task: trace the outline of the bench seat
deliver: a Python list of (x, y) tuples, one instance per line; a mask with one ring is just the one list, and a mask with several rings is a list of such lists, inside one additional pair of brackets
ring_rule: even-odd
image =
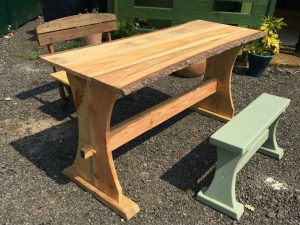
[(244, 212), (244, 206), (236, 201), (235, 194), (235, 185), (236, 175), (257, 151), (277, 159), (280, 159), (283, 155), (283, 149), (277, 146), (276, 135), (276, 126), (280, 116), (286, 109), (290, 103), (289, 99), (284, 98), (264, 93), (261, 95), (234, 118), (212, 135), (209, 142), (217, 146), (217, 168), (212, 182), (209, 187), (201, 190), (197, 195), (198, 200), (220, 211), (238, 220)]
[(70, 86), (70, 85), (67, 75), (65, 71), (57, 71), (59, 72), (51, 73), (50, 75), (51, 77), (60, 82), (64, 84), (65, 85)]

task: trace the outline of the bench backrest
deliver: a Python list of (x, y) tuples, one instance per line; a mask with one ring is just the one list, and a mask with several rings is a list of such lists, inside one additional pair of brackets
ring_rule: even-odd
[(101, 33), (108, 33), (108, 40), (111, 41), (111, 37), (110, 32), (117, 30), (117, 25), (116, 18), (115, 14), (107, 13), (86, 13), (88, 14), (83, 14), (66, 17), (51, 21), (38, 26), (36, 29), (39, 45), (43, 46), (47, 45), (49, 52), (52, 53), (54, 52), (53, 44), (65, 41), (88, 36)]
[(291, 100), (284, 98), (264, 93), (255, 100), (230, 121), (221, 128), (215, 133), (211, 136), (210, 141), (213, 144), (219, 147), (225, 147), (237, 152), (238, 153), (244, 154), (251, 146), (270, 126), (279, 116), (283, 113), (290, 103)]

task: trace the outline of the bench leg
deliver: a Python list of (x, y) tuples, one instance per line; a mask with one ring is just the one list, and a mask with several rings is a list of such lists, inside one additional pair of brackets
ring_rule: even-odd
[(65, 107), (70, 101), (71, 103), (73, 99), (72, 98), (72, 92), (70, 87), (58, 81), (57, 81), (59, 86), (58, 88), (60, 97), (63, 102), (63, 107)]
[(284, 150), (278, 146), (276, 138), (276, 129), (279, 119), (279, 117), (269, 128), (269, 136), (267, 140), (258, 151), (259, 152), (266, 155), (274, 158), (279, 160), (280, 159), (281, 159), (284, 153)]
[(235, 190), (236, 176), (240, 168), (239, 164), (241, 160), (242, 156), (227, 150), (222, 149), (218, 148), (217, 152), (218, 156), (217, 166), (215, 174), (212, 182), (208, 188), (204, 188), (198, 193), (196, 198), (200, 201), (207, 205), (232, 217), (238, 220), (244, 212), (244, 206), (240, 203), (236, 201)]
[(218, 147), (217, 152), (217, 166), (215, 174), (212, 182), (208, 188), (205, 188), (197, 194), (197, 199), (205, 204), (234, 218), (239, 220), (244, 211), (244, 206), (240, 203), (236, 201), (235, 192), (236, 176), (237, 174), (251, 158), (268, 138), (269, 132), (268, 130), (265, 130), (249, 149), (242, 155), (229, 150), (223, 149)]
[(207, 63), (206, 72), (204, 76), (204, 81), (211, 78), (218, 78), (218, 83), (217, 92), (214, 94), (196, 104), (191, 109), (200, 113), (220, 120), (226, 122), (233, 118), (234, 114), (234, 107), (232, 99), (231, 88), (231, 78), (233, 66), (236, 59), (238, 53), (242, 46), (239, 46), (226, 51), (219, 54), (211, 57), (207, 59)]
[(63, 101), (63, 102), (67, 102), (68, 100), (67, 96), (66, 95), (64, 86), (61, 82), (57, 81), (59, 86), (58, 88), (60, 97)]
[[(110, 90), (104, 87), (99, 87), (99, 85), (92, 82), (90, 83), (77, 77), (68, 75), (72, 90), (75, 105), (78, 117), (79, 136), (77, 153), (74, 165), (64, 170), (64, 174), (66, 175), (77, 184), (92, 194), (96, 198), (116, 212), (127, 221), (140, 211), (138, 205), (124, 195), (116, 172), (111, 150), (108, 146), (110, 141), (110, 123), (112, 111), (116, 98), (116, 94)], [(87, 158), (82, 157), (81, 153), (81, 149), (88, 146), (92, 146), (94, 149), (94, 153)]]

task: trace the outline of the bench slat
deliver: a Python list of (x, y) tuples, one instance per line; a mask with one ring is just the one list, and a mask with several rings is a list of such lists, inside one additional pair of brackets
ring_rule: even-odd
[(51, 73), (50, 75), (51, 77), (60, 82), (68, 86), (70, 86), (70, 85), (67, 75), (65, 71), (57, 71), (59, 72)]
[(252, 144), (263, 132), (266, 129), (277, 119), (282, 112), (286, 109), (291, 100), (284, 98), (264, 93), (261, 95), (247, 107), (242, 111), (233, 119), (211, 136), (210, 142), (215, 145), (222, 148), (230, 149), (235, 152), (243, 154), (248, 151)]

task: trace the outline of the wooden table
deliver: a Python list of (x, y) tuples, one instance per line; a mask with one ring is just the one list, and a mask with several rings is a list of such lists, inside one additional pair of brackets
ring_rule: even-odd
[[(98, 199), (127, 220), (139, 212), (139, 206), (123, 194), (116, 172), (112, 156), (112, 151), (177, 114), (190, 107), (199, 112), (224, 121), (230, 120), (234, 114), (234, 109), (231, 92), (231, 76), (232, 68), (238, 52), (243, 44), (264, 36), (263, 32), (244, 28), (198, 20), (174, 27), (146, 34), (136, 36), (93, 47), (87, 47), (56, 54), (42, 56), (41, 59), (55, 67), (63, 69), (67, 72), (73, 94), (78, 116), (79, 136), (77, 153), (74, 165), (64, 170), (65, 174), (76, 183), (92, 194)], [(167, 100), (117, 125), (110, 127), (112, 110), (115, 103), (117, 94), (127, 95), (151, 82), (198, 61), (207, 58), (207, 68), (203, 84)]]

